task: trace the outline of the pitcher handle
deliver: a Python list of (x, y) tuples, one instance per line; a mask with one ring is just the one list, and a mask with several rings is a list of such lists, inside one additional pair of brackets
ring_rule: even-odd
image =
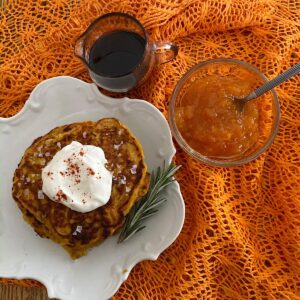
[(178, 52), (178, 47), (174, 44), (170, 42), (155, 42), (153, 45), (154, 53), (155, 51), (156, 63), (159, 64), (157, 65), (166, 63), (172, 60), (177, 56)]

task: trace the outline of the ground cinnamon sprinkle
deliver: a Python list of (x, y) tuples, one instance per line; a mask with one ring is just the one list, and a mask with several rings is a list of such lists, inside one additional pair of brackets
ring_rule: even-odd
[(73, 177), (74, 179), (75, 184), (79, 184), (81, 181), (80, 170), (81, 170), (79, 165), (77, 162), (74, 162), (74, 160), (76, 161), (76, 157), (76, 153), (73, 153), (69, 158), (64, 160), (64, 161), (67, 165), (67, 168), (65, 172), (60, 172), (62, 176)]
[(91, 176), (95, 175), (95, 173), (93, 169), (89, 167), (88, 169), (87, 167), (87, 173), (90, 177)]
[(49, 176), (51, 180), (54, 180), (53, 176), (53, 172), (50, 172), (50, 170), (47, 174), (48, 178)]
[(85, 153), (83, 149), (81, 149), (79, 153), (82, 157)]
[(67, 197), (65, 193), (61, 190), (59, 190), (56, 194), (55, 196), (55, 200), (58, 202), (66, 201), (67, 199)]
[[(299, 235), (300, 229), (299, 221), (300, 201), (299, 187), (300, 177), (300, 90), (299, 75), (277, 88), (282, 112), (279, 133), (272, 147), (257, 160), (241, 167), (228, 169), (208, 167), (188, 157), (181, 149), (177, 148), (176, 163), (183, 165), (177, 177), (186, 203), (186, 220), (182, 232), (174, 244), (161, 255), (157, 261), (146, 261), (138, 264), (113, 299), (135, 299), (137, 294), (140, 298), (150, 299), (183, 300), (196, 299), (299, 299), (300, 265)], [(265, 74), (271, 78), (300, 61), (299, 0), (234, 0), (173, 1), (159, 0), (132, 0), (117, 1), (91, 0), (69, 1), (29, 1), (3, 1), (11, 3), (0, 14), (1, 33), (0, 52), (0, 116), (12, 116), (22, 108), (32, 89), (42, 80), (59, 75), (74, 76), (89, 82), (90, 78), (82, 63), (74, 57), (74, 41), (96, 17), (102, 14), (114, 11), (127, 12), (135, 16), (144, 24), (152, 39), (174, 41), (180, 49), (177, 59), (154, 70), (147, 82), (126, 95), (132, 98), (145, 99), (155, 105), (167, 116), (168, 102), (176, 83), (188, 69), (197, 63), (210, 58), (231, 57), (243, 60), (257, 67)], [(30, 280), (17, 281), (9, 279), (1, 279), (2, 284), (11, 282), (29, 286), (41, 286), (37, 282)]]

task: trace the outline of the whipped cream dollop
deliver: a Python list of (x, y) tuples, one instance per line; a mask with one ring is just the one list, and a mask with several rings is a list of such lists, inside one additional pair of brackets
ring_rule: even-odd
[(91, 145), (84, 145), (74, 140), (72, 143), (64, 147), (54, 155), (52, 159), (42, 171), (43, 192), (52, 200), (63, 204), (73, 210), (83, 213), (91, 211), (106, 204), (110, 199), (112, 184), (112, 174), (106, 169), (105, 165), (107, 162), (103, 150), (99, 147)]

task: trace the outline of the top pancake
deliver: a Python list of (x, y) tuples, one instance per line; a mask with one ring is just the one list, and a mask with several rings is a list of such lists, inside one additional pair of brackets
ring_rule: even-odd
[[(33, 143), (25, 152), (14, 175), (13, 184), (13, 196), (23, 214), (25, 220), (43, 237), (47, 237), (60, 244), (68, 251), (72, 258), (77, 258), (85, 254), (87, 249), (101, 243), (106, 237), (115, 233), (122, 225), (126, 216), (136, 201), (148, 191), (149, 178), (142, 148), (140, 144), (127, 127), (114, 118), (107, 118), (94, 122), (83, 122), (57, 127), (45, 135), (37, 139)], [(102, 148), (108, 161), (107, 168), (113, 175), (112, 191), (110, 199), (106, 205), (87, 213), (82, 213), (72, 210), (64, 205), (50, 200), (42, 191), (42, 183), (41, 174), (42, 170), (58, 151), (73, 141), (77, 141), (85, 145), (94, 145)]]

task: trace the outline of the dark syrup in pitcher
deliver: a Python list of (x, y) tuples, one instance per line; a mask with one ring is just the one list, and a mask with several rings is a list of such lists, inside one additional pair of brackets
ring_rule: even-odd
[(104, 35), (97, 40), (95, 42), (91, 48), (89, 56), (89, 68), (92, 70), (94, 79), (99, 82), (102, 86), (106, 86), (110, 90), (125, 91), (131, 88), (135, 85), (137, 80), (132, 71), (141, 63), (145, 50), (146, 40), (135, 32), (125, 31), (121, 30), (119, 31), (113, 31)]

